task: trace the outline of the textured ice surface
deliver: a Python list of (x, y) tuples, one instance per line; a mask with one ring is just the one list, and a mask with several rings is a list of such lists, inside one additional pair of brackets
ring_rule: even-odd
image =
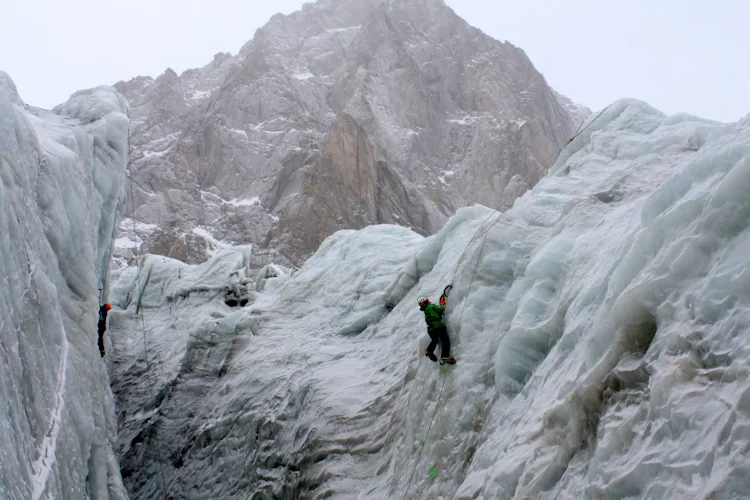
[[(567, 148), (549, 175), (503, 215), (480, 206), (460, 210), (437, 235), (426, 239), (398, 226), (375, 226), (331, 235), (302, 269), (263, 291), (244, 309), (224, 305), (221, 287), (244, 269), (244, 250), (224, 250), (203, 266), (195, 268), (149, 256), (141, 273), (142, 304), (154, 387), (148, 390), (140, 322), (135, 315), (138, 293), (132, 268), (121, 279), (116, 295), (123, 312), (116, 312), (115, 377), (124, 430), (120, 444), (126, 481), (134, 499), (159, 496), (159, 462), (168, 491), (191, 498), (420, 498), (467, 499), (744, 498), (750, 490), (750, 399), (748, 329), (750, 321), (750, 118), (729, 126), (682, 115), (667, 117), (637, 100), (617, 102)], [(428, 340), (416, 297), (437, 296), (450, 282), (454, 283), (445, 317), (458, 361), (445, 376), (421, 353)], [(420, 455), (422, 440), (434, 413), (433, 427)], [(419, 458), (408, 496), (406, 483)], [(444, 379), (445, 389), (439, 406), (436, 400)]]
[(9, 77), (0, 71), (0, 499), (76, 498), (126, 498), (113, 448), (116, 428), (113, 400), (105, 368), (97, 348), (97, 300), (107, 266), (120, 201), (123, 197), (122, 180), (127, 157), (127, 103), (111, 88), (103, 87), (77, 93), (53, 112), (24, 107)]

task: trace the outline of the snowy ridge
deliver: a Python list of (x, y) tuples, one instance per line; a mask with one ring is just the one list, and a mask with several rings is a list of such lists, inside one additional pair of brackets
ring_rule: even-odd
[[(148, 425), (179, 464), (165, 463), (168, 488), (214, 498), (402, 498), (419, 453), (420, 457), (409, 498), (544, 498), (741, 498), (750, 488), (746, 447), (750, 445), (750, 354), (744, 334), (750, 324), (750, 197), (750, 118), (728, 126), (684, 115), (667, 117), (637, 100), (616, 102), (566, 149), (550, 174), (502, 215), (480, 206), (459, 210), (438, 234), (427, 239), (397, 226), (372, 226), (360, 231), (341, 231), (328, 238), (301, 270), (259, 294), (246, 308), (230, 308), (223, 303), (221, 290), (245, 264), (226, 250), (203, 267), (181, 266), (179, 274), (155, 260), (143, 298), (157, 350), (161, 418)], [(447, 283), (454, 284), (445, 317), (459, 364), (449, 369), (429, 439), (421, 444), (435, 408), (442, 374), (422, 353), (428, 339), (416, 300), (421, 294), (436, 297)], [(133, 422), (123, 443), (128, 464), (133, 499), (156, 494), (153, 453), (136, 452), (130, 443), (143, 429)], [(138, 344), (128, 333), (134, 317), (132, 280), (122, 279), (116, 295), (125, 312), (119, 315), (118, 343)], [(144, 380), (122, 374), (118, 391), (125, 411), (131, 414), (150, 408), (141, 398)], [(196, 275), (208, 276), (209, 267), (216, 270), (208, 289), (197, 287)], [(166, 300), (184, 279), (179, 301)], [(133, 363), (125, 354), (121, 366)]]

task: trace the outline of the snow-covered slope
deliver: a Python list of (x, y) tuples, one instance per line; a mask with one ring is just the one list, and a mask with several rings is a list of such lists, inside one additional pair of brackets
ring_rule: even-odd
[(0, 499), (77, 498), (126, 498), (113, 448), (116, 428), (113, 400), (105, 368), (97, 348), (97, 299), (106, 271), (120, 201), (124, 199), (122, 180), (127, 158), (127, 102), (109, 86), (80, 92), (52, 112), (24, 107), (10, 78), (0, 71), (0, 283)]
[[(427, 238), (393, 225), (334, 233), (296, 274), (271, 279), (244, 309), (224, 305), (225, 289), (244, 279), (248, 249), (226, 250), (199, 268), (156, 257), (148, 257), (138, 280), (133, 269), (125, 272), (114, 294), (122, 311), (114, 313), (116, 390), (124, 429), (121, 445), (125, 480), (134, 499), (157, 497), (162, 477), (168, 491), (191, 498), (452, 498), (456, 499), (741, 498), (749, 492), (750, 352), (746, 335), (750, 324), (750, 118), (728, 126), (684, 115), (668, 117), (638, 101), (620, 101), (612, 106), (564, 151), (551, 173), (504, 214), (479, 206), (459, 210), (437, 235)], [(454, 285), (445, 317), (459, 363), (444, 374), (421, 353), (428, 340), (416, 297), (425, 294), (436, 298), (448, 282)], [(151, 369), (145, 377), (144, 332)], [(134, 313), (141, 303), (144, 323)]]

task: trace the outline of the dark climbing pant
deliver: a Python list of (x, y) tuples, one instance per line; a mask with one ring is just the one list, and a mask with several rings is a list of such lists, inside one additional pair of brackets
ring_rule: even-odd
[(102, 358), (106, 355), (104, 344), (104, 333), (106, 329), (106, 323), (100, 320), (98, 326), (98, 345)]
[(431, 341), (427, 348), (427, 352), (434, 353), (434, 351), (439, 341), (441, 345), (441, 358), (450, 358), (450, 341), (448, 337), (447, 330), (445, 327), (438, 327), (433, 329), (429, 329), (428, 331)]

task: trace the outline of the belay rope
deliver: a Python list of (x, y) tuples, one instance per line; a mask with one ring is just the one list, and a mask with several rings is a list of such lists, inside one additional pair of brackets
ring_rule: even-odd
[(601, 117), (604, 112), (611, 106), (611, 104), (607, 106), (592, 119), (585, 127), (583, 126), (586, 121), (586, 118), (583, 119), (576, 130), (574, 134), (568, 141), (564, 146), (560, 147), (543, 163), (543, 170), (546, 171), (551, 168), (554, 162), (557, 161), (558, 157), (565, 147), (571, 143), (595, 122)]
[[(492, 216), (498, 213), (493, 211), (483, 222), (479, 227), (462, 254), (459, 259), (453, 274), (454, 279), (460, 265), (468, 249), (484, 228), (484, 233), (482, 240), (479, 257), (473, 270), (472, 275), (467, 293), (467, 299), (474, 279), (489, 230), (496, 224), (500, 217), (498, 216), (495, 222), (485, 228), (486, 225)], [(417, 467), (426, 443), (437, 412), (439, 408), (443, 393), (447, 376), (447, 370), (445, 365), (441, 365), (441, 371), (443, 376), (443, 380), (435, 408), (426, 433), (424, 439), (420, 441), (420, 446), (417, 457), (406, 488), (404, 499), (408, 497), (409, 490)], [(434, 480), (437, 475), (437, 469), (433, 466), (429, 471), (430, 480)], [(443, 290), (443, 294), (447, 299), (454, 285), (450, 284)], [(459, 325), (462, 319), (467, 300), (464, 300), (464, 304), (459, 319)]]
[(443, 376), (443, 380), (440, 391), (438, 399), (436, 403), (435, 411), (434, 411), (424, 439), (420, 441), (420, 446), (415, 464), (409, 479), (404, 497), (405, 500), (408, 496), (408, 494), (412, 480), (420, 459), (435, 417), (440, 404), (447, 376), (447, 371), (444, 365), (442, 366)]
[[(146, 332), (144, 312), (142, 305), (141, 273), (142, 265), (140, 257), (135, 210), (135, 203), (133, 193), (133, 182), (130, 151), (130, 133), (128, 130), (128, 159), (127, 166), (129, 181), (131, 204), (131, 218), (135, 243), (135, 254), (137, 270), (137, 279), (138, 301), (136, 305), (136, 317), (140, 311), (142, 333), (144, 345), (144, 354), (146, 365), (146, 371), (151, 401), (154, 405), (157, 416), (159, 412), (154, 395), (154, 389), (151, 374), (151, 367), (149, 359)], [(157, 450), (157, 460), (159, 468), (163, 498), (167, 498), (167, 494), (166, 483), (163, 470), (161, 448), (157, 432), (155, 429), (153, 433)], [(135, 323), (133, 328), (135, 331)]]
[[(461, 255), (454, 270), (452, 281), (454, 280), (458, 270), (468, 250), (479, 234), (484, 231), (478, 257), (474, 267), (465, 299), (459, 317), (458, 324), (461, 324), (467, 301), (478, 267), (489, 232), (500, 219), (501, 213), (493, 211), (482, 223), (474, 234)], [(409, 490), (417, 467), (421, 457), (442, 398), (444, 390), (447, 373), (445, 366), (441, 366), (441, 370), (443, 375), (443, 380), (435, 408), (426, 433), (424, 439), (419, 441), (420, 445), (415, 463), (408, 481), (404, 496), (404, 500), (408, 497)], [(571, 139), (545, 162), (557, 158), (564, 148), (566, 146), (571, 143), (581, 134), (593, 124), (610, 106), (607, 106), (589, 123), (584, 128), (585, 118), (581, 123)], [(434, 480), (437, 476), (437, 468), (431, 467), (429, 471), (429, 476), (430, 480)], [(449, 284), (444, 290), (443, 294), (446, 298), (452, 289), (452, 284)], [(498, 215), (495, 221), (488, 226), (486, 226), (490, 219), (494, 215)], [(551, 164), (545, 167), (546, 170), (552, 165)]]
[(100, 308), (104, 303), (104, 297), (106, 285), (106, 281), (108, 276), (110, 263), (112, 255), (112, 251), (117, 230), (117, 217), (113, 222), (113, 227), (107, 252), (107, 256), (105, 262), (105, 267), (104, 272), (101, 277), (101, 283), (99, 289), (99, 294), (98, 301)]

